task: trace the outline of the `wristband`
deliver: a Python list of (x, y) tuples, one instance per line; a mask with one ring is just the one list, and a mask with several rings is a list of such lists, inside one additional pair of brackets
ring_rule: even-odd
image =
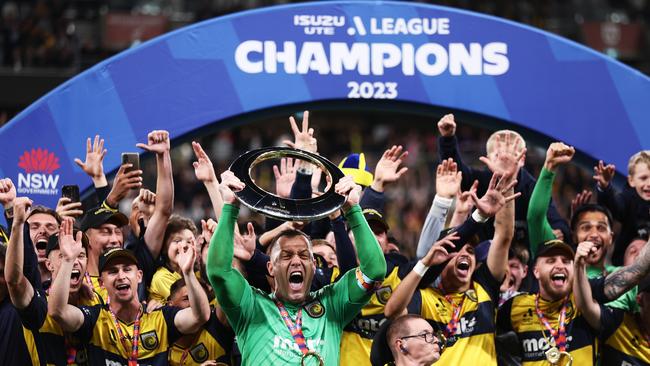
[(357, 283), (361, 288), (367, 292), (370, 292), (376, 290), (382, 283), (382, 281), (376, 281), (371, 279), (364, 274), (363, 274), (359, 268), (357, 268), (355, 272)]
[(413, 271), (421, 277), (424, 277), (425, 274), (430, 267), (425, 265), (424, 264), (421, 260), (417, 262), (413, 269)]
[(434, 203), (438, 203), (440, 207), (447, 208), (451, 207), (451, 206), (453, 202), (453, 198), (448, 198), (437, 195), (435, 195), (434, 199)]
[(477, 223), (484, 223), (490, 219), (490, 216), (486, 217), (482, 215), (481, 214), (478, 210), (474, 210), (474, 211), (471, 216)]

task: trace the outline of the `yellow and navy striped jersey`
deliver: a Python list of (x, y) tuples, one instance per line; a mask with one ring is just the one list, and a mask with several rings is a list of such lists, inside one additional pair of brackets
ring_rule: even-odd
[[(496, 365), (495, 336), (495, 323), (496, 309), (498, 305), (500, 283), (491, 274), (487, 265), (482, 265), (472, 274), (472, 288), (464, 293), (447, 294), (456, 305), (462, 303), (456, 333), (446, 341), (446, 348), (436, 364), (445, 365), (479, 365), (483, 366)], [(422, 305), (419, 313), (423, 317), (434, 322), (438, 329), (444, 329), (451, 319), (453, 312), (452, 305), (446, 300), (445, 295), (439, 289), (427, 288), (420, 291)]]
[[(127, 365), (132, 348), (133, 325), (118, 320), (121, 329), (126, 339), (123, 345), (120, 339), (115, 323), (106, 305), (97, 305), (92, 307), (80, 306), (84, 317), (84, 321), (81, 327), (74, 335), (80, 339), (87, 340), (87, 352), (90, 365)], [(163, 307), (141, 316), (138, 355), (138, 366), (162, 366), (168, 364), (168, 348), (181, 336), (173, 321), (180, 308), (164, 306)]]
[[(521, 294), (510, 299), (499, 309), (497, 320), (499, 331), (506, 331), (512, 330), (517, 334), (521, 346), (523, 366), (548, 366), (549, 362), (545, 359), (545, 353), (550, 347), (548, 343), (551, 336), (542, 323), (536, 313), (535, 306), (535, 294)], [(588, 366), (594, 365), (596, 360), (595, 333), (576, 307), (573, 295), (570, 296), (566, 316), (567, 350), (573, 358), (573, 365)], [(558, 329), (558, 322), (560, 313), (564, 300), (548, 301), (540, 298), (539, 303), (541, 309), (553, 329)]]
[[(169, 366), (199, 366), (208, 360), (215, 360), (222, 365), (232, 365), (231, 354), (234, 338), (234, 331), (220, 322), (214, 309), (211, 311), (211, 317), (198, 334), (184, 336), (171, 346), (169, 350)], [(181, 340), (186, 337), (192, 339), (190, 346), (186, 347), (180, 346)], [(180, 363), (185, 353), (185, 357), (182, 364)]]
[(614, 309), (601, 305), (601, 334), (598, 336), (601, 341), (601, 364), (609, 366), (633, 366), (650, 365), (650, 346), (639, 326), (643, 322), (638, 315), (618, 309)]
[[(384, 308), (390, 297), (393, 291), (401, 281), (412, 269), (416, 262), (410, 261), (405, 257), (396, 253), (390, 253), (385, 256), (387, 264), (387, 274), (381, 286), (374, 293), (367, 304), (362, 308), (361, 313), (356, 316), (345, 328), (342, 336), (340, 362), (341, 365), (348, 365), (361, 366), (370, 365), (370, 354), (373, 338), (376, 333), (385, 320), (384, 312)], [(413, 312), (419, 304), (419, 294), (416, 290), (416, 300), (412, 301), (409, 307), (409, 312)]]
[[(32, 347), (38, 354), (39, 359), (43, 361), (46, 365), (67, 365), (68, 352), (75, 354), (75, 362), (71, 365), (87, 365), (87, 359), (85, 349), (78, 340), (74, 339), (70, 334), (65, 334), (57, 322), (47, 314), (47, 301), (39, 301), (39, 297), (48, 298), (37, 290), (28, 308), (20, 313), (22, 322), (29, 334), (25, 333), (27, 344), (34, 343)], [(84, 300), (82, 304), (88, 306), (98, 305), (99, 297), (97, 293), (95, 298), (90, 300)], [(44, 320), (41, 316), (45, 315)]]

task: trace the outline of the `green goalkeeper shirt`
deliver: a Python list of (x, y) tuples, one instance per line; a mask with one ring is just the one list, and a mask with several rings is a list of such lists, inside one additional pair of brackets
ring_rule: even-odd
[[(237, 336), (237, 340), (242, 356), (242, 366), (281, 365), (300, 365), (302, 354), (276, 306), (274, 295), (263, 292), (250, 286), (239, 272), (232, 268), (233, 242), (234, 225), (238, 212), (238, 207), (225, 205), (216, 231), (211, 241), (208, 257), (208, 277), (215, 290), (217, 298)], [(295, 324), (298, 311), (302, 308), (302, 330), (308, 349), (318, 353), (323, 359), (326, 365), (339, 366), (340, 342), (343, 329), (354, 317), (368, 301), (373, 292), (364, 289), (358, 281), (355, 270), (350, 270), (340, 280), (317, 291), (310, 293), (306, 302), (299, 305), (284, 303), (291, 319)], [(358, 245), (361, 272), (368, 278), (380, 282), (385, 274), (386, 267), (383, 253), (363, 216), (359, 207), (355, 206), (346, 215)], [(309, 357), (304, 364), (311, 366), (318, 365), (317, 358)]]

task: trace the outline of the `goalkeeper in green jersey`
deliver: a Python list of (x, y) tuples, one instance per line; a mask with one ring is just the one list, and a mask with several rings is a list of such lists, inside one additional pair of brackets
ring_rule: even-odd
[(369, 300), (377, 284), (381, 284), (385, 274), (386, 266), (383, 254), (359, 207), (360, 189), (350, 177), (342, 178), (335, 187), (336, 192), (347, 197), (343, 210), (355, 238), (360, 266), (347, 272), (340, 280), (315, 292), (309, 292), (315, 269), (315, 265), (310, 238), (299, 230), (282, 231), (273, 241), (270, 248), (271, 260), (268, 264), (268, 270), (274, 280), (273, 293), (269, 294), (251, 287), (246, 280), (232, 265), (234, 249), (233, 239), (238, 209), (233, 191), (241, 190), (245, 185), (231, 172), (227, 171), (222, 174), (222, 181), (219, 187), (224, 205), (217, 229), (211, 240), (207, 263), (207, 273), (218, 300), (235, 332), (242, 357), (242, 365), (302, 365), (317, 365), (321, 362), (325, 365), (339, 365), (340, 340), (343, 329)]

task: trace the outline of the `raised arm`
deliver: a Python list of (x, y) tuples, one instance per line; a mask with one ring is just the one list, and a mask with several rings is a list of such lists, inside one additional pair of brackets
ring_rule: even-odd
[(28, 306), (34, 294), (34, 288), (25, 276), (23, 270), (25, 252), (24, 243), (24, 227), (32, 201), (26, 197), (18, 197), (13, 201), (14, 217), (10, 238), (7, 248), (4, 271), (4, 275), (12, 303), (18, 309), (23, 309)]
[(203, 149), (201, 145), (197, 142), (193, 141), (192, 146), (194, 152), (197, 159), (193, 164), (195, 175), (197, 179), (203, 183), (208, 193), (214, 212), (216, 221), (218, 222), (221, 215), (221, 211), (223, 207), (223, 201), (219, 192), (219, 183), (212, 163), (207, 153)]
[(232, 262), (234, 254), (234, 231), (239, 210), (233, 190), (242, 190), (244, 185), (232, 172), (226, 171), (221, 175), (222, 181), (219, 186), (220, 192), (225, 204), (216, 230), (210, 242), (207, 263), (207, 275), (221, 306), (225, 309), (238, 307), (245, 291), (252, 291), (245, 279), (237, 270), (232, 267)]
[(210, 316), (210, 305), (206, 294), (199, 282), (193, 270), (196, 257), (196, 248), (193, 246), (188, 246), (185, 251), (180, 253), (177, 257), (180, 268), (188, 290), (189, 307), (179, 311), (174, 318), (174, 324), (181, 334), (192, 334), (198, 331), (208, 320)]
[(62, 259), (56, 278), (52, 284), (48, 300), (48, 313), (61, 327), (66, 332), (74, 332), (80, 329), (84, 321), (84, 316), (81, 310), (75, 306), (68, 304), (70, 285), (70, 278), (75, 261), (83, 249), (82, 242), (82, 231), (77, 232), (76, 239), (73, 235), (73, 219), (65, 218), (61, 225), (59, 236), (59, 247)]
[[(487, 263), (488, 268), (493, 277), (498, 281), (503, 281), (508, 265), (508, 253), (514, 234), (515, 212), (514, 205), (514, 198), (521, 193), (514, 194), (515, 180), (509, 180), (506, 178), (500, 178), (497, 183), (491, 183), (486, 195), (491, 194), (493, 201), (505, 202), (505, 206), (496, 213), (494, 223), (495, 233), (490, 247), (488, 252)], [(491, 180), (496, 181), (496, 173)]]
[(641, 251), (632, 264), (621, 268), (606, 276), (604, 284), (604, 294), (608, 301), (612, 301), (616, 299), (633, 287), (637, 285), (650, 271), (650, 240), (644, 246)]
[(560, 165), (568, 163), (572, 158), (575, 152), (574, 148), (561, 142), (554, 142), (549, 147), (546, 154), (546, 159), (530, 199), (527, 214), (528, 229), (531, 253), (536, 253), (537, 246), (541, 243), (556, 238), (552, 228), (548, 220), (547, 215), (551, 198), (553, 183), (557, 169)]
[(407, 307), (419, 285), (420, 281), (431, 266), (442, 264), (457, 255), (457, 252), (449, 253), (448, 250), (456, 247), (453, 241), (460, 239), (456, 233), (451, 233), (442, 239), (434, 243), (427, 253), (415, 266), (411, 271), (398, 285), (393, 291), (387, 303), (384, 308), (384, 314), (386, 317), (393, 318), (402, 314), (406, 311)]
[(137, 146), (147, 151), (155, 153), (156, 159), (157, 172), (156, 197), (154, 211), (150, 219), (144, 234), (145, 242), (153, 258), (158, 258), (162, 249), (164, 233), (173, 210), (174, 188), (172, 173), (172, 168), (170, 154), (170, 139), (168, 131), (158, 130), (154, 130), (148, 134), (148, 138), (147, 144), (139, 143)]
[(443, 228), (454, 197), (460, 189), (460, 184), (462, 180), (462, 173), (457, 171), (457, 164), (451, 159), (447, 159), (438, 165), (436, 172), (436, 194), (424, 223), (417, 246), (416, 253), (417, 258), (420, 259), (426, 255), (435, 242)]
[[(104, 188), (108, 186), (108, 183), (103, 168), (103, 160), (107, 152), (104, 148), (104, 140), (99, 135), (96, 135), (91, 145), (91, 138), (87, 138), (86, 149), (86, 154), (85, 161), (82, 162), (80, 158), (75, 158), (74, 161), (92, 180), (96, 190)], [(106, 197), (100, 197), (102, 201)]]
[[(350, 302), (355, 303), (361, 302), (371, 290), (368, 286), (384, 280), (386, 269), (386, 262), (382, 250), (363, 215), (359, 204), (361, 187), (355, 184), (352, 177), (348, 176), (343, 178), (336, 184), (335, 189), (338, 194), (347, 196), (346, 202), (343, 209), (350, 228), (354, 236), (358, 254), (360, 275), (356, 276), (347, 276), (349, 282), (347, 284), (349, 291)], [(359, 277), (363, 278), (363, 283), (357, 281), (361, 281)], [(337, 285), (341, 284), (340, 280)]]
[(592, 293), (588, 278), (586, 271), (586, 259), (591, 253), (595, 251), (594, 243), (590, 242), (583, 242), (578, 245), (575, 256), (574, 263), (574, 276), (573, 289), (577, 307), (581, 312), (583, 316), (594, 330), (600, 331), (600, 321), (601, 311), (600, 306), (597, 301), (592, 298)]

